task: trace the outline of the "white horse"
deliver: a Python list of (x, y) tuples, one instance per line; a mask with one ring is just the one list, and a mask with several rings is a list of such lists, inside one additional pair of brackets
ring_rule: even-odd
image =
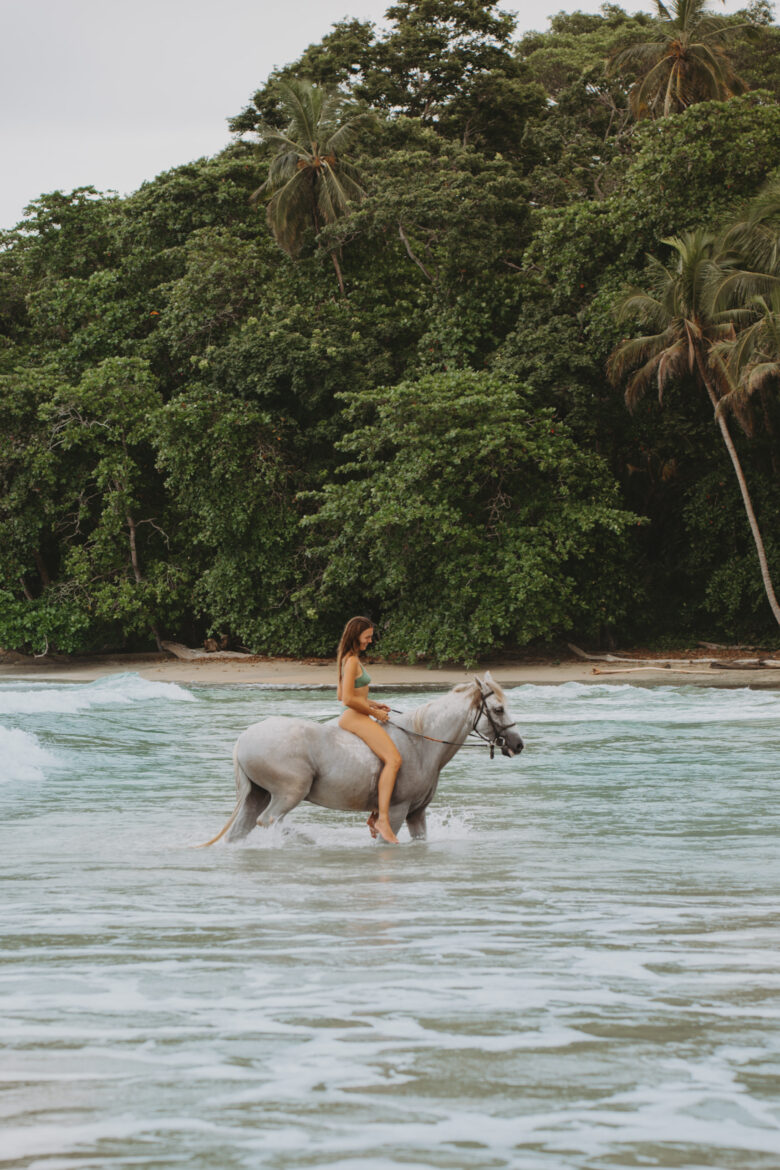
[[(242, 840), (256, 825), (266, 826), (280, 820), (303, 800), (329, 809), (367, 812), (377, 807), (377, 782), (382, 762), (359, 737), (339, 727), (336, 720), (323, 724), (299, 718), (272, 716), (251, 726), (240, 735), (233, 752), (237, 799), (232, 815), (220, 833), (205, 845), (211, 845), (225, 834), (228, 841)], [(491, 758), (496, 745), (506, 757), (518, 754), (524, 746), (502, 692), (489, 674), (453, 688), (449, 693), (408, 712), (393, 716), (384, 726), (404, 757), (391, 798), (390, 823), (396, 834), (405, 820), (412, 838), (426, 837), (426, 809), (436, 792), (440, 772), (472, 733), (489, 745)]]

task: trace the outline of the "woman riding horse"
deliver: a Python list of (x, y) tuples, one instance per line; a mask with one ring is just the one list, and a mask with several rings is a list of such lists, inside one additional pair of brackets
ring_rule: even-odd
[(381, 760), (383, 765), (378, 782), (378, 810), (372, 812), (367, 822), (373, 838), (379, 834), (388, 843), (399, 843), (389, 821), (389, 806), (402, 758), (396, 746), (380, 724), (388, 720), (390, 709), (386, 704), (375, 702), (368, 697), (370, 677), (361, 663), (360, 656), (373, 640), (374, 626), (367, 618), (356, 616), (347, 622), (340, 641), (337, 654), (338, 680), (338, 698), (344, 705), (344, 711), (339, 720), (339, 726), (361, 738)]

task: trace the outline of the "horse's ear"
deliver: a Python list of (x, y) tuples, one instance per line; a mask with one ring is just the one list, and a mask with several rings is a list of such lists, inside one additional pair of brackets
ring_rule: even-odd
[(502, 687), (494, 679), (489, 669), (485, 674), (484, 679), (486, 686), (486, 693), (496, 695), (500, 701), (504, 701), (505, 695)]
[[(489, 689), (484, 680), (477, 675), (475, 675), (474, 678), (477, 685), (483, 697)], [(486, 674), (486, 678), (488, 677)]]

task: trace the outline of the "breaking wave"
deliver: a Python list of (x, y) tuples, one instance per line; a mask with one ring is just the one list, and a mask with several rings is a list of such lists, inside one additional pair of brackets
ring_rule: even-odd
[(146, 680), (134, 671), (107, 676), (87, 684), (15, 682), (0, 684), (0, 714), (77, 713), (94, 707), (164, 702), (196, 702), (195, 696), (177, 684)]
[(58, 764), (57, 758), (50, 752), (41, 746), (36, 736), (19, 729), (0, 726), (0, 781), (38, 781), (43, 779), (45, 770)]

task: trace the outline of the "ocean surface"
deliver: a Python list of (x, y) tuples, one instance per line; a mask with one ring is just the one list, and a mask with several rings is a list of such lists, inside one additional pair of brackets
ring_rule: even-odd
[[(0, 1167), (51, 1170), (186, 1167), (191, 1170), (247, 1168), (609, 1170), (620, 1166), (775, 1170), (780, 1164), (780, 694), (770, 691), (616, 685), (522, 686), (509, 694), (527, 749), (517, 760), (464, 751), (444, 770), (425, 843), (374, 844), (360, 816), (302, 806), (281, 826), (254, 831), (244, 845), (191, 849), (221, 828), (233, 806), (232, 744), (242, 728), (272, 712), (321, 717), (336, 713), (334, 692), (241, 686), (181, 687), (121, 674), (88, 685), (0, 682), (0, 859)], [(383, 691), (394, 707), (412, 707), (433, 695)]]

